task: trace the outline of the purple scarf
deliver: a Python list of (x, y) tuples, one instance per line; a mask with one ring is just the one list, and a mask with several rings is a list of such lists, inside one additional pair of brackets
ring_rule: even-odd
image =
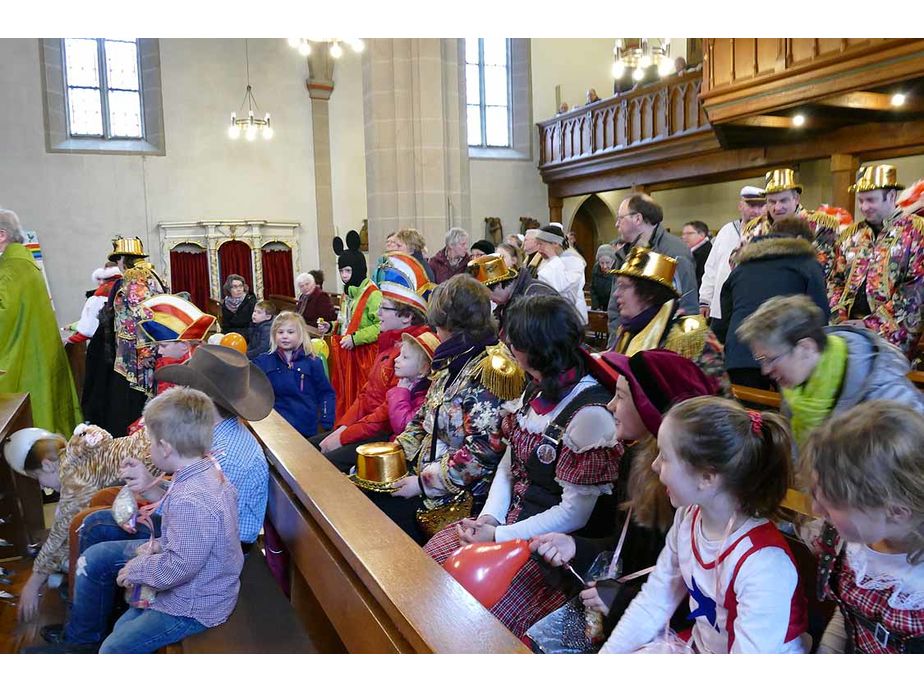
[(480, 354), (486, 346), (497, 344), (497, 336), (492, 335), (485, 341), (474, 340), (464, 333), (458, 333), (438, 345), (434, 353), (432, 361), (432, 371), (448, 369), (450, 378), (449, 382), (453, 381), (458, 374), (473, 356)]
[(234, 298), (230, 295), (226, 296), (224, 300), (224, 304), (227, 309), (232, 312), (236, 312), (245, 299), (246, 298), (246, 294), (238, 298)]
[(649, 307), (633, 317), (629, 318), (620, 317), (620, 326), (627, 332), (634, 335), (641, 331), (644, 327), (648, 325), (657, 313), (663, 306), (663, 304)]

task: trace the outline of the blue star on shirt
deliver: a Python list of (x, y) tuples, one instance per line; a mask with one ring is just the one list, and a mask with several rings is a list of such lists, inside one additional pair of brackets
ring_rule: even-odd
[(697, 584), (694, 577), (691, 576), (692, 584), (692, 588), (688, 589), (690, 596), (697, 602), (697, 608), (691, 611), (688, 617), (691, 621), (699, 617), (704, 617), (708, 622), (712, 626), (719, 632), (716, 615), (716, 602), (703, 593)]

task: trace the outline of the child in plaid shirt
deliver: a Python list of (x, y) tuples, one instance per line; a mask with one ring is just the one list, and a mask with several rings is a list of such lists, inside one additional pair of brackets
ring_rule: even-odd
[(117, 621), (113, 631), (100, 646), (100, 653), (135, 653), (150, 652), (226, 621), (236, 605), (243, 557), (238, 535), (237, 493), (209, 455), (217, 412), (210, 398), (202, 392), (182, 387), (176, 387), (156, 397), (145, 407), (144, 416), (149, 437), (152, 461), (160, 469), (173, 475), (172, 483), (161, 504), (162, 536), (143, 545), (137, 556), (128, 561), (118, 573), (117, 582), (120, 586), (145, 585), (157, 592), (148, 609), (132, 607)]
[(924, 653), (924, 459), (924, 417), (907, 405), (882, 399), (862, 403), (839, 416), (831, 418), (813, 432), (801, 455), (803, 468), (811, 471), (813, 512), (826, 520), (815, 546), (820, 551), (818, 584), (819, 596), (834, 600), (839, 607), (825, 631), (818, 651), (822, 653)]

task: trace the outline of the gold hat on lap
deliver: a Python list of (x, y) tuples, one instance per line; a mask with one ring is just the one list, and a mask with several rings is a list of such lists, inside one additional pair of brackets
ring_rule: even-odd
[(355, 473), (350, 475), (350, 480), (359, 487), (370, 491), (390, 493), (395, 490), (394, 483), (407, 475), (407, 466), (403, 449), (400, 444), (393, 442), (376, 442), (361, 445), (357, 447), (357, 457)]
[(610, 274), (625, 276), (653, 281), (677, 293), (673, 283), (677, 261), (672, 257), (654, 252), (647, 248), (634, 247), (631, 251), (623, 265), (618, 269), (612, 270)]
[(897, 171), (895, 167), (891, 165), (883, 164), (884, 165), (866, 166), (860, 167), (857, 173), (856, 182), (848, 188), (848, 192), (867, 192), (880, 189), (888, 189), (901, 190), (905, 187), (897, 182)]
[(793, 190), (801, 195), (803, 189), (801, 184), (798, 181), (796, 171), (788, 168), (771, 170), (765, 174), (765, 194), (771, 194)]

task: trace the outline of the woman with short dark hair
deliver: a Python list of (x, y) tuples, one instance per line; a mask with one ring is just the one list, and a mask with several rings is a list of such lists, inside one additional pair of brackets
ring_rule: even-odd
[(236, 274), (228, 274), (222, 288), (222, 305), (221, 326), (223, 333), (234, 332), (241, 334), (247, 340), (249, 336), (253, 313), (256, 303), (256, 297), (250, 290), (243, 277)]
[(423, 545), (432, 533), (442, 528), (425, 520), (426, 530), (419, 526), (416, 517), (418, 510), (425, 512), (448, 506), (452, 500), (462, 497), (479, 509), (486, 499), (491, 479), (505, 450), (500, 434), (501, 405), (520, 396), (523, 386), (523, 376), (504, 347), (498, 341), (487, 288), (467, 274), (453, 276), (435, 289), (429, 301), (428, 318), (441, 340), (433, 355), (430, 387), (423, 406), (396, 440), (404, 450), (411, 474), (395, 484), (397, 490), (390, 496), (372, 494), (376, 504), (413, 538)]
[[(531, 538), (547, 532), (572, 532), (586, 528), (600, 497), (612, 494), (624, 448), (617, 441), (615, 420), (605, 407), (612, 395), (588, 373), (579, 347), (584, 333), (579, 317), (569, 302), (559, 296), (537, 296), (515, 300), (508, 313), (506, 337), (514, 357), (530, 378), (518, 411), (503, 417), (502, 437), (511, 447), (511, 456), (502, 462), (494, 478), (486, 504), (477, 519), (465, 519), (440, 531), (424, 546), (428, 554), (442, 564), (461, 544)], [(564, 602), (565, 594), (544, 588), (543, 575), (536, 562), (530, 561), (516, 576), (514, 585), (491, 611), (519, 637), (536, 620)], [(608, 531), (613, 519), (610, 514), (599, 531)]]

